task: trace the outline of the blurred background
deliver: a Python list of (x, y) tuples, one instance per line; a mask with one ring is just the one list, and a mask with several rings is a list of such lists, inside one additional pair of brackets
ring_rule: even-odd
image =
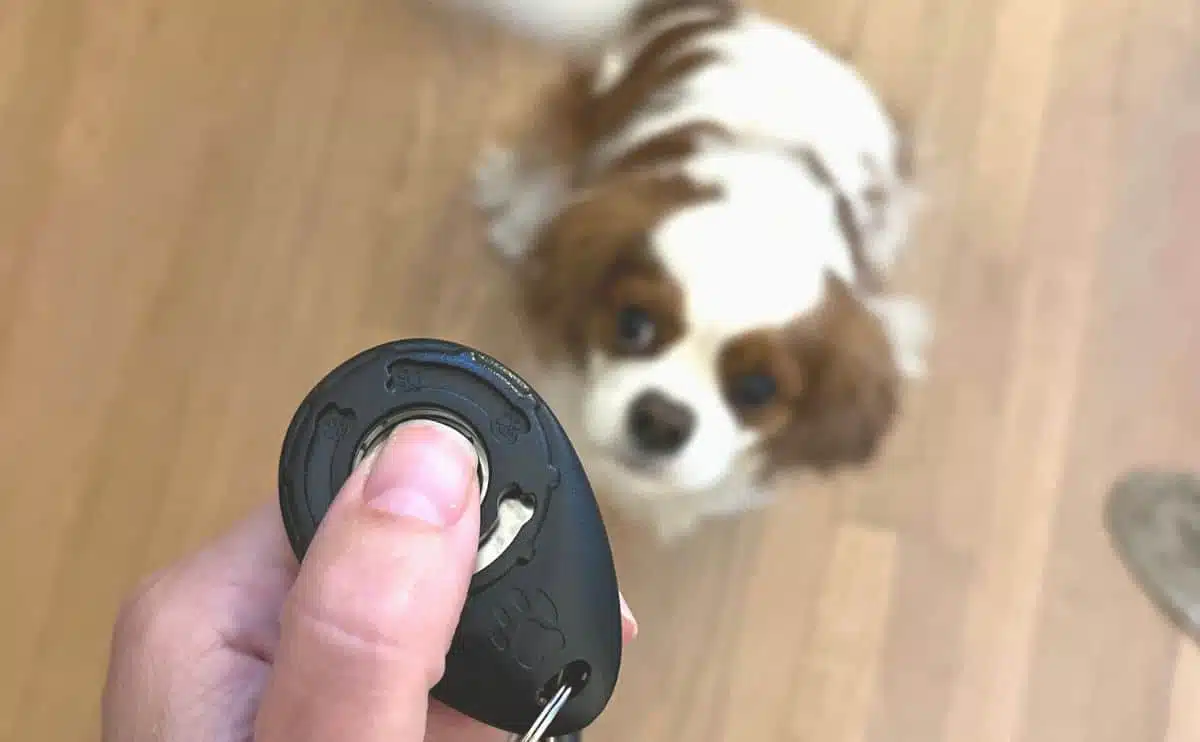
[[(642, 624), (614, 701), (588, 740), (790, 740), (806, 742), (1190, 742), (1200, 739), (1200, 654), (1155, 612), (1118, 563), (1101, 528), (1101, 500), (1114, 477), (1129, 466), (1200, 464), (1200, 48), (1200, 9), (1195, 0), (759, 0), (854, 60), (932, 148), (932, 209), (903, 267), (900, 284), (932, 302), (938, 323), (930, 380), (910, 394), (903, 423), (874, 469), (828, 482), (803, 481), (769, 514), (710, 526), (673, 551), (657, 551), (639, 528), (611, 519), (622, 585)], [(278, 446), (295, 405), (326, 371), (364, 346), (406, 335), (438, 335), (473, 344), (520, 369), (526, 352), (501, 275), (470, 204), (469, 179), (479, 149), (529, 104), (556, 64), (512, 41), (432, 17), (401, 0), (2, 0), (0, 21), (0, 739), (27, 742), (95, 741), (110, 626), (121, 595), (142, 575), (197, 546), (274, 492)]]

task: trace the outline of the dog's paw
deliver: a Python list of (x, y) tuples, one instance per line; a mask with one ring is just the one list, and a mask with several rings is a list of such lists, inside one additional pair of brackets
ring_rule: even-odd
[(486, 211), (492, 212), (505, 209), (513, 198), (518, 185), (519, 177), (518, 156), (514, 150), (498, 147), (490, 147), (484, 153), (476, 170), (475, 177), (475, 202), (478, 207)]

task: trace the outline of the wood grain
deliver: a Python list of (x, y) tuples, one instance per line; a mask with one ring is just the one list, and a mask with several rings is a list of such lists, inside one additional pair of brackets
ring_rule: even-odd
[[(901, 270), (903, 284), (938, 310), (931, 379), (909, 395), (902, 424), (875, 468), (827, 482), (797, 478), (794, 494), (768, 514), (713, 525), (672, 552), (657, 550), (634, 524), (611, 520), (623, 586), (642, 624), (613, 704), (588, 739), (926, 742), (1180, 742), (1200, 737), (1200, 660), (1194, 645), (1177, 637), (1128, 579), (1100, 530), (1100, 500), (1115, 475), (1136, 465), (1200, 466), (1200, 266), (1194, 198), (1200, 186), (1200, 9), (1194, 0), (761, 0), (855, 61), (911, 124), (926, 151), (932, 207)], [(276, 448), (295, 404), (322, 373), (361, 347), (393, 337), (432, 333), (475, 344), (520, 368), (526, 352), (508, 291), (469, 205), (468, 182), (477, 152), (530, 102), (555, 62), (515, 42), (393, 0), (6, 0), (0, 7), (0, 605), (0, 738), (24, 742), (94, 740), (110, 625), (121, 595), (140, 576), (203, 542), (273, 492)]]

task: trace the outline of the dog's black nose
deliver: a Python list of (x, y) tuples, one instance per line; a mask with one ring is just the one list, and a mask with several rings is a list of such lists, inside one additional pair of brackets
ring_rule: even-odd
[(628, 420), (630, 433), (640, 448), (647, 452), (655, 454), (667, 454), (677, 452), (687, 441), (694, 429), (695, 417), (691, 409), (672, 400), (659, 391), (648, 391), (639, 396), (632, 404)]

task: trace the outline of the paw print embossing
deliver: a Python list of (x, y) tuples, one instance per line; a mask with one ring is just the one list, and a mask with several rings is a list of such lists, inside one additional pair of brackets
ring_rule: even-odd
[(511, 444), (515, 444), (520, 437), (529, 431), (529, 427), (527, 422), (514, 413), (509, 412), (493, 420), (491, 427), (493, 432), (502, 439)]
[(503, 653), (511, 653), (521, 668), (532, 671), (538, 668), (551, 657), (565, 649), (566, 637), (558, 625), (558, 610), (550, 598), (543, 590), (536, 590), (532, 597), (521, 588), (512, 588), (506, 597), (491, 613), (495, 622), (490, 636), (493, 647)]
[(330, 405), (323, 410), (319, 416), (316, 424), (318, 437), (329, 442), (336, 443), (340, 441), (349, 433), (354, 414), (353, 410), (343, 410), (334, 405)]

